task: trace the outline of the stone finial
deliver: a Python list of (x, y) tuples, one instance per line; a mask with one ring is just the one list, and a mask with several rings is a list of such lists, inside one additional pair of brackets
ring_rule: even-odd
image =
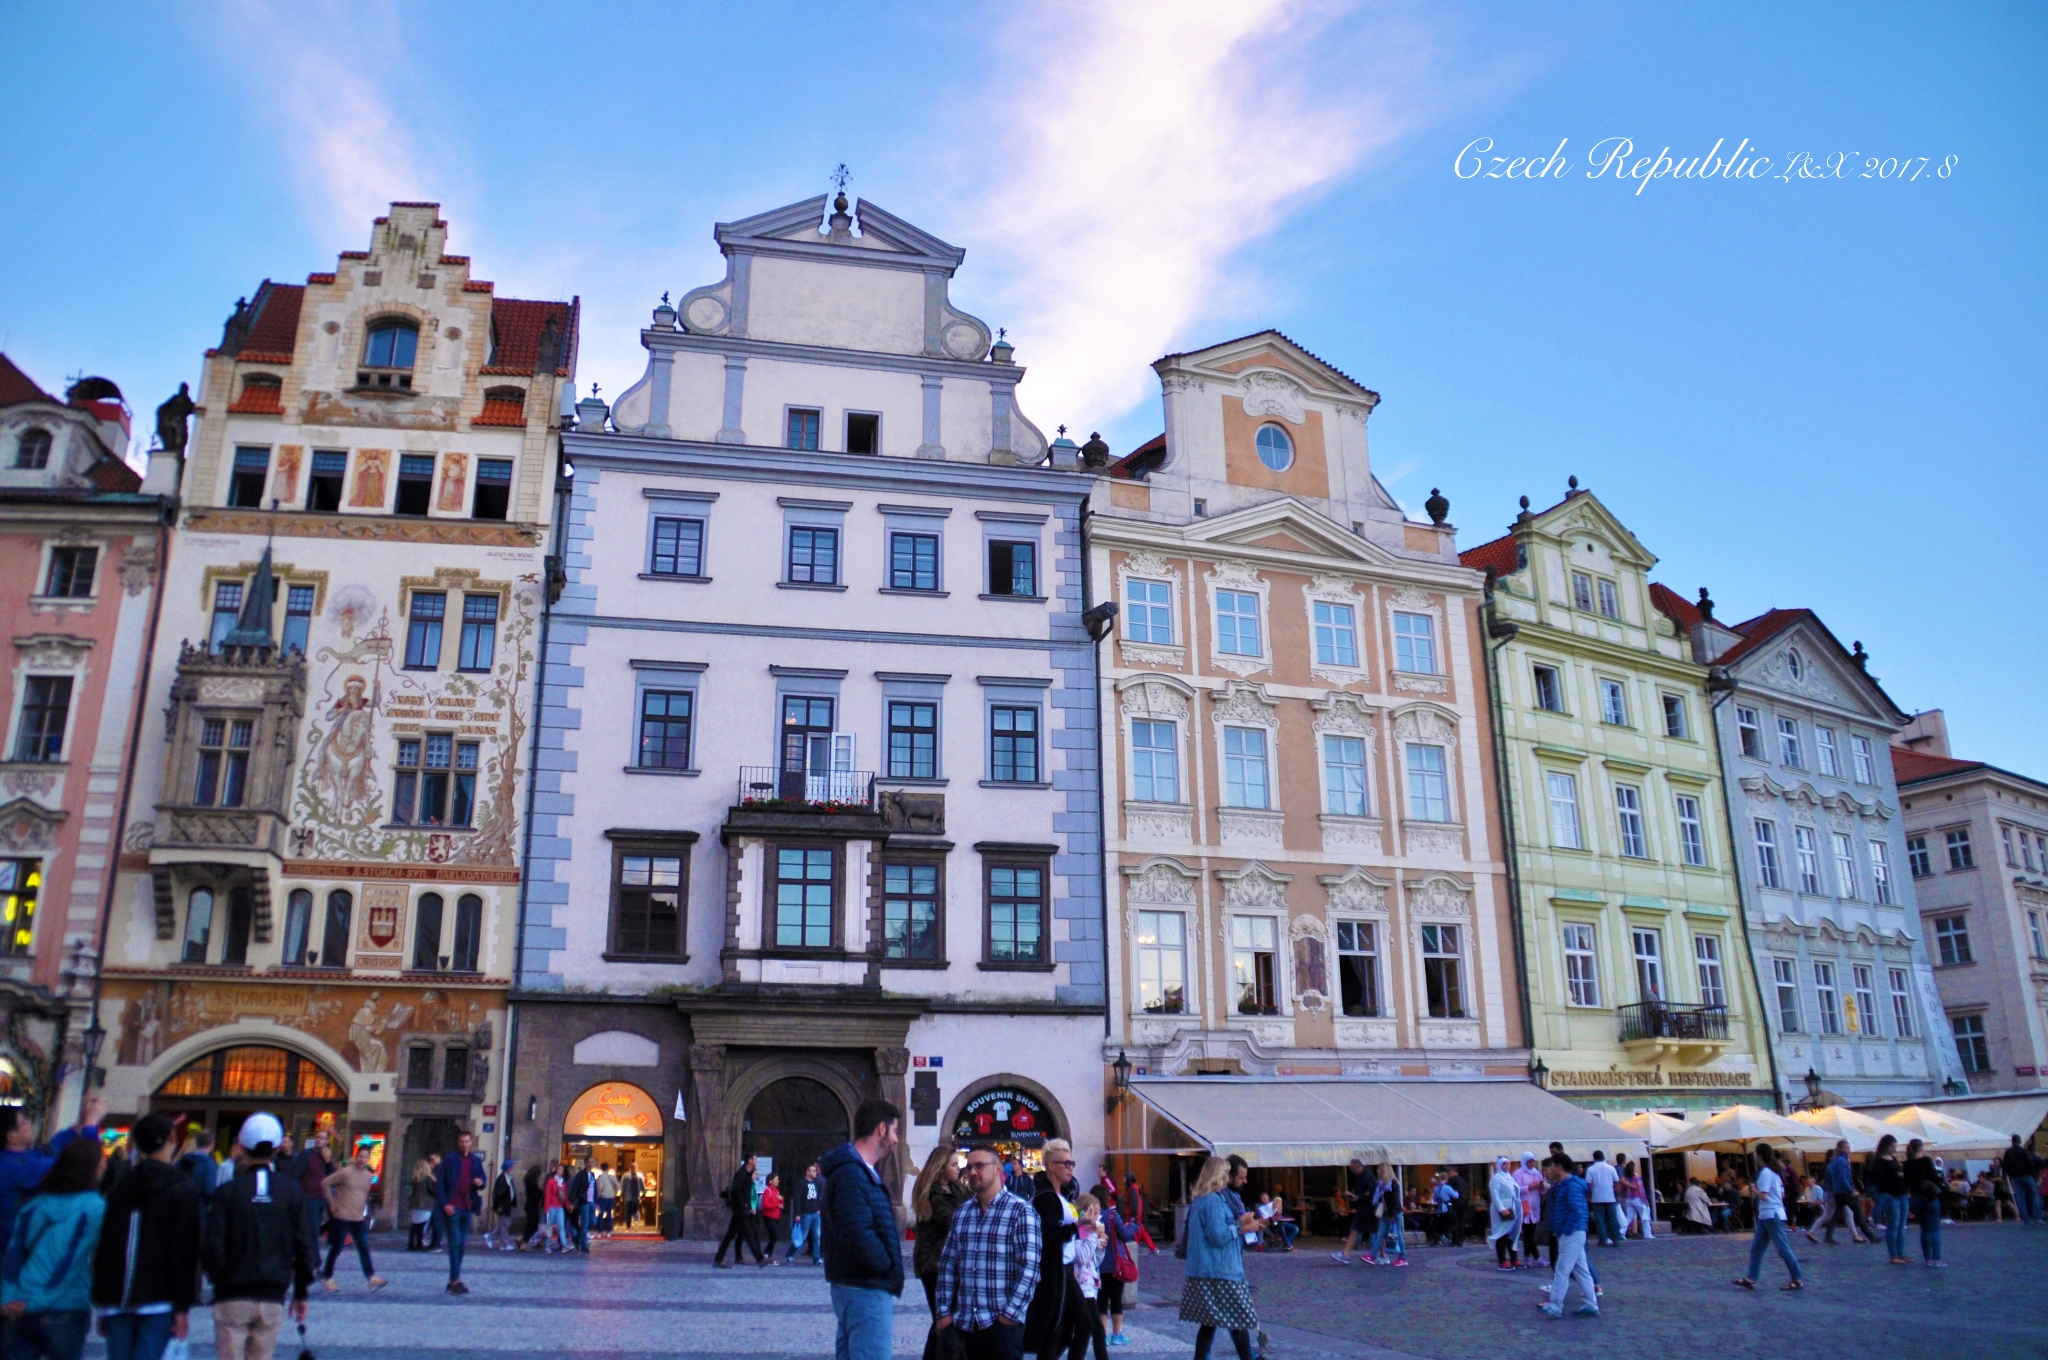
[(1701, 586), (1698, 592), (1697, 608), (1703, 620), (1710, 622), (1714, 621), (1714, 602), (1710, 597), (1707, 587)]
[(669, 293), (664, 290), (659, 304), (652, 312), (653, 328), (659, 330), (675, 330), (679, 312), (671, 305)]
[(997, 364), (1012, 364), (1014, 360), (1014, 346), (1007, 341), (1005, 328), (998, 328), (997, 339), (989, 352), (989, 362)]
[(1568, 476), (1568, 495), (1576, 493), (1579, 489), (1579, 479), (1574, 475)]
[(1425, 502), (1424, 508), (1433, 525), (1441, 526), (1446, 522), (1450, 505), (1448, 499), (1444, 497), (1439, 489), (1433, 487), (1430, 496)]

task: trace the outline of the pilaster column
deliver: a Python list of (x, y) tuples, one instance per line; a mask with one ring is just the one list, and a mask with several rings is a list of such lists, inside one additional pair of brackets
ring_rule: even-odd
[(922, 441), (915, 451), (918, 458), (945, 459), (946, 453), (942, 440), (942, 408), (943, 378), (940, 374), (929, 374), (922, 375)]
[[(882, 1096), (903, 1112), (902, 1121), (909, 1120), (906, 1075), (910, 1062), (909, 1049), (899, 1046), (881, 1046), (873, 1050)], [(911, 1171), (907, 1148), (901, 1142), (881, 1169), (893, 1205), (897, 1207), (899, 1218), (903, 1217), (903, 1186)]]
[(742, 419), (744, 388), (747, 360), (745, 356), (729, 355), (725, 359), (725, 377), (723, 407), (723, 425), (714, 438), (716, 442), (731, 444), (744, 444), (748, 441), (741, 425)]
[(697, 1043), (689, 1049), (691, 1089), (687, 1142), (689, 1198), (684, 1210), (684, 1233), (686, 1237), (718, 1236), (724, 1229), (724, 1211), (718, 1198), (731, 1164), (737, 1165), (737, 1150), (719, 1147), (719, 1134), (725, 1123), (726, 1045)]

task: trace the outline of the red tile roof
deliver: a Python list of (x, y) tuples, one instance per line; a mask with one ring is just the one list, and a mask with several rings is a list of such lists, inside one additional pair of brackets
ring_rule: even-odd
[(0, 351), (0, 406), (8, 406), (30, 402), (43, 402), (56, 403), (57, 399), (44, 391), (4, 354)]
[(1897, 782), (1900, 786), (1966, 771), (1988, 768), (1984, 762), (1969, 761), (1931, 755), (1899, 747), (1891, 747), (1890, 751)]
[(1519, 569), (1519, 557), (1515, 536), (1511, 533), (1460, 553), (1460, 564), (1476, 569), (1491, 570), (1496, 578), (1512, 574)]
[(526, 423), (523, 402), (487, 395), (481, 410), (472, 421), (472, 426), (492, 426), (521, 427)]
[(88, 470), (87, 476), (97, 490), (116, 493), (132, 493), (138, 491), (142, 482), (142, 476), (120, 458), (104, 456)]
[(314, 273), (307, 275), (307, 284), (333, 284), (338, 276), (332, 272)]
[(281, 383), (271, 375), (248, 375), (244, 379), (239, 392), (228, 409), (231, 414), (284, 414), (281, 399)]
[(1166, 436), (1162, 433), (1131, 451), (1123, 457), (1113, 460), (1105, 470), (1105, 475), (1124, 480), (1137, 480), (1139, 473), (1157, 465), (1165, 453)]
[(1801, 620), (1811, 620), (1818, 624), (1818, 619), (1809, 609), (1773, 609), (1748, 621), (1732, 625), (1732, 631), (1742, 635), (1743, 640), (1733, 646), (1716, 659), (1716, 664), (1726, 666), (1761, 648), (1763, 644), (1782, 633)]
[(1650, 587), (1651, 599), (1654, 607), (1678, 623), (1680, 627), (1688, 632), (1705, 621), (1697, 605), (1684, 599), (1681, 595), (1660, 583), (1653, 582)]
[(549, 320), (553, 319), (558, 340), (556, 375), (567, 376), (574, 349), (575, 316), (572, 303), (495, 298), (492, 305), (493, 349), (490, 362), (483, 372), (489, 374), (531, 374), (535, 371), (541, 338)]
[(241, 358), (252, 361), (259, 356), (283, 356), (279, 359), (266, 358), (265, 361), (290, 363), (295, 350), (301, 309), (305, 291), (304, 285), (269, 284), (260, 291), (255, 305), (256, 311)]

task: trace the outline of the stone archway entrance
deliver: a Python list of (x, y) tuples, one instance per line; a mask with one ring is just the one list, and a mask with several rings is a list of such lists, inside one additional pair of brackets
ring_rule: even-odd
[[(218, 1148), (225, 1154), (244, 1118), (259, 1109), (276, 1115), (301, 1148), (314, 1131), (330, 1131), (344, 1142), (349, 1129), (349, 1107), (346, 1087), (314, 1060), (292, 1050), (269, 1045), (249, 1044), (218, 1048), (194, 1059), (163, 1083), (150, 1098), (150, 1109), (171, 1116), (175, 1123), (203, 1128), (216, 1134)], [(372, 1168), (381, 1172), (383, 1141), (381, 1133), (373, 1135)]]
[(802, 1177), (807, 1166), (850, 1138), (852, 1112), (827, 1085), (808, 1076), (787, 1076), (769, 1083), (749, 1102), (741, 1128), (741, 1155), (762, 1157), (781, 1176), (785, 1198)]

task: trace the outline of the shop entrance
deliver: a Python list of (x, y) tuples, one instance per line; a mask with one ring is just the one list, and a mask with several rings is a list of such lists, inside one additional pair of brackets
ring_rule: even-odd
[(665, 1185), (664, 1128), (660, 1109), (643, 1089), (626, 1083), (607, 1083), (589, 1089), (573, 1101), (563, 1127), (562, 1158), (567, 1167), (589, 1164), (594, 1172), (607, 1168), (620, 1183), (612, 1228), (614, 1234), (651, 1234), (659, 1232), (659, 1211)]
[(299, 1148), (317, 1131), (334, 1133), (337, 1146), (345, 1143), (348, 1130), (348, 1102), (344, 1086), (314, 1061), (288, 1049), (264, 1046), (239, 1046), (216, 1050), (192, 1061), (159, 1087), (150, 1102), (151, 1109), (170, 1117), (181, 1129), (195, 1127), (215, 1133), (217, 1154), (224, 1156), (244, 1120), (258, 1109), (275, 1115)]
[(955, 1147), (988, 1147), (1027, 1174), (1036, 1174), (1043, 1166), (1043, 1145), (1047, 1139), (1061, 1136), (1055, 1119), (1038, 1097), (1012, 1087), (998, 1087), (976, 1094), (962, 1109), (952, 1128)]
[[(851, 1113), (827, 1085), (807, 1077), (787, 1077), (771, 1083), (750, 1101), (742, 1128), (741, 1156), (761, 1157), (756, 1179), (763, 1181), (770, 1172), (780, 1173), (783, 1196), (788, 1201), (808, 1166), (850, 1138)], [(789, 1225), (786, 1215), (781, 1229), (786, 1241)]]

